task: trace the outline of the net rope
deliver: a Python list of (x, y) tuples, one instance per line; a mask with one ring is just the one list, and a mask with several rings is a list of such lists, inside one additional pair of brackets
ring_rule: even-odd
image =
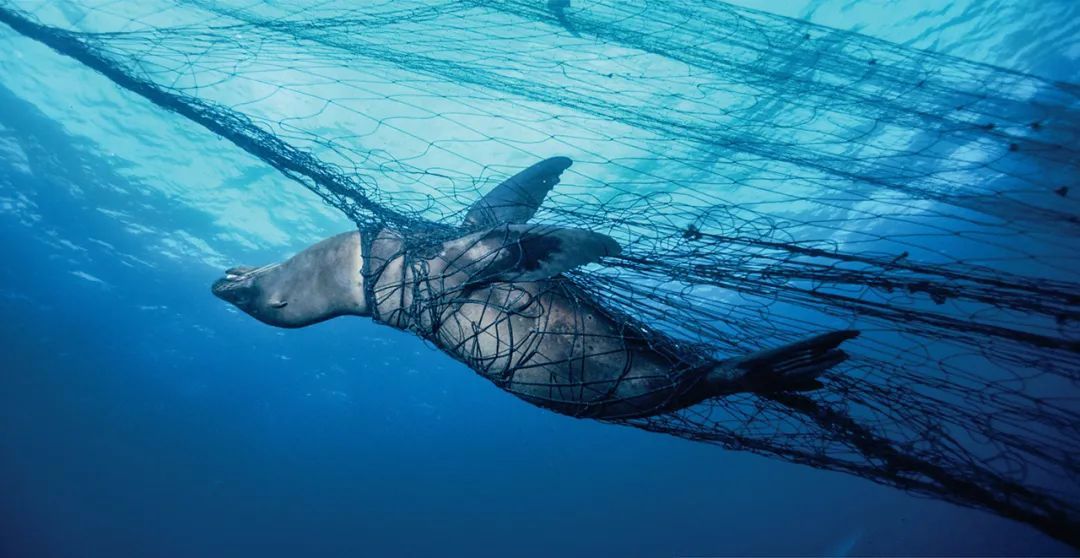
[(853, 358), (828, 372), (818, 391), (731, 395), (668, 413), (611, 422), (839, 471), (1023, 521), (1079, 547), (1080, 432), (1077, 254), (1078, 206), (1072, 188), (1080, 174), (1080, 88), (1063, 83), (726, 4), (694, 1), (368, 1), (242, 1), (229, 6), (203, 0), (163, 0), (142, 4), (92, 0), (24, 6), (0, 0), (0, 22), (86, 64), (131, 91), (218, 134), (307, 187), (363, 227), (386, 227), (411, 238), (452, 236), (469, 206), (494, 184), (547, 155), (566, 155), (575, 159), (533, 221), (600, 232), (623, 244), (622, 255), (565, 275), (571, 285), (661, 347), (716, 360), (777, 346), (828, 330), (854, 328), (864, 334), (844, 347)]

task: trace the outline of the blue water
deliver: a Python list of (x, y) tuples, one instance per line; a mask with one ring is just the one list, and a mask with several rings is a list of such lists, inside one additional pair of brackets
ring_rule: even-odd
[[(234, 311), (210, 295), (208, 286), (226, 264), (270, 262), (351, 225), (303, 189), (189, 123), (159, 111), (77, 64), (0, 28), (0, 246), (0, 467), (0, 555), (16, 557), (61, 556), (680, 556), (747, 554), (1061, 554), (1070, 550), (1022, 524), (903, 493), (854, 478), (626, 429), (556, 416), (519, 402), (414, 338), (360, 319), (342, 319), (295, 331), (274, 330)], [(1029, 0), (952, 2), (841, 1), (741, 3), (1066, 81), (1080, 81), (1080, 3)]]

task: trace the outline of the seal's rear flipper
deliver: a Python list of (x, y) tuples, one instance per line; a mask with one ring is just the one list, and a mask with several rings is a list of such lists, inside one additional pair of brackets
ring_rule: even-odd
[(562, 172), (572, 164), (571, 159), (564, 157), (553, 157), (535, 164), (511, 177), (494, 188), (470, 208), (464, 219), (463, 226), (470, 229), (489, 227), (506, 223), (526, 223), (535, 213), (552, 187), (558, 183)]
[(823, 386), (816, 378), (830, 368), (846, 360), (849, 356), (837, 346), (845, 341), (860, 335), (857, 330), (840, 330), (819, 335), (781, 347), (761, 351), (739, 358), (723, 362), (709, 373), (708, 380), (721, 393), (744, 391), (768, 392), (773, 391), (809, 391)]
[(468, 235), (443, 244), (439, 257), (446, 263), (441, 273), (448, 286), (468, 286), (488, 282), (526, 282), (547, 279), (579, 266), (596, 261), (603, 257), (619, 255), (621, 249), (618, 243), (605, 235), (585, 230), (542, 225), (505, 224), (485, 231)]

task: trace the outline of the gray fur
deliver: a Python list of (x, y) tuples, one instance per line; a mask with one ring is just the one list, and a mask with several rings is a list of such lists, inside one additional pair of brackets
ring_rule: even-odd
[(332, 237), (312, 246), (280, 264), (259, 268), (241, 267), (228, 270), (225, 277), (214, 283), (211, 290), (216, 296), (233, 304), (264, 323), (280, 327), (293, 328), (302, 327), (343, 315), (363, 315), (367, 313), (360, 274), (360, 234), (354, 231)]

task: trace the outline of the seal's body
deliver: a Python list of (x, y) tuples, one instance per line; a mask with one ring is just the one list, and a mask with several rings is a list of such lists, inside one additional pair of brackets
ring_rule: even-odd
[(560, 277), (535, 281), (485, 282), (472, 287), (452, 283), (441, 271), (446, 257), (418, 258), (409, 253), (404, 239), (389, 231), (380, 231), (365, 247), (363, 280), (370, 285), (368, 310), (377, 321), (415, 332), (504, 389), (528, 401), (568, 415), (613, 418), (651, 414), (704, 397), (707, 390), (696, 389), (716, 363), (687, 352), (682, 356), (662, 337), (647, 334), (639, 324), (606, 311), (570, 281)]
[(568, 415), (606, 419), (644, 417), (688, 406), (707, 398), (743, 391), (813, 388), (818, 374), (846, 358), (837, 346), (858, 332), (832, 332), (777, 349), (721, 362), (648, 329), (644, 325), (606, 309), (560, 273), (620, 253), (616, 241), (594, 232), (526, 223), (570, 161), (562, 157), (541, 162), (501, 184), (471, 208), (464, 221), (464, 234), (446, 241), (407, 237), (385, 228), (344, 233), (315, 245), (283, 263), (258, 269), (234, 268), (213, 286), (214, 293), (264, 322), (283, 327), (300, 327), (344, 314), (370, 316), (381, 323), (416, 333), (507, 391), (537, 405)]

